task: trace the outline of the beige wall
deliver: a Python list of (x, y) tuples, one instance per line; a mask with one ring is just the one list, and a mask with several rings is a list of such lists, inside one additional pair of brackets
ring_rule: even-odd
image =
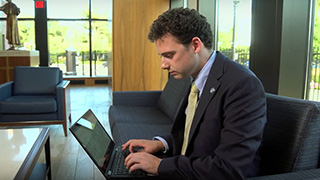
[(162, 90), (166, 83), (168, 78), (168, 72), (161, 69), (160, 58), (156, 51), (155, 45), (147, 39), (149, 28), (153, 21), (163, 12), (169, 9), (170, 0), (152, 0), (152, 4), (150, 0), (117, 0), (113, 2), (113, 60), (112, 64), (113, 68), (112, 79), (112, 85), (113, 91), (131, 91), (154, 90)]
[(198, 0), (188, 0), (188, 8), (193, 9), (194, 9), (198, 10)]

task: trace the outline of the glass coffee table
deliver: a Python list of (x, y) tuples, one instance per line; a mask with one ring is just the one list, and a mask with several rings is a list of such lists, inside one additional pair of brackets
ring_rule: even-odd
[[(50, 153), (49, 132), (49, 128), (23, 128), (21, 129), (0, 129), (0, 174), (2, 179), (40, 179), (46, 179), (46, 175), (49, 180), (51, 179), (51, 168)], [(39, 157), (43, 149), (44, 147), (45, 153), (45, 163), (37, 163)]]

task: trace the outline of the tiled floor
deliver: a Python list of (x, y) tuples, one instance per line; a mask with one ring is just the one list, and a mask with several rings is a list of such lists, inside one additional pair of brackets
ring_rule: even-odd
[[(63, 130), (61, 125), (53, 125), (48, 127), (50, 127), (51, 153), (52, 175), (52, 180), (65, 180), (80, 179), (86, 180), (91, 179), (93, 180), (104, 179), (103, 175), (99, 171), (92, 162), (79, 144), (75, 139), (69, 131), (68, 137), (64, 136)], [(109, 131), (108, 116), (108, 110), (111, 103), (111, 88), (104, 86), (100, 86), (96, 87), (71, 87), (71, 108), (72, 124), (83, 114), (89, 109), (93, 109), (92, 110), (104, 126), (108, 132)]]

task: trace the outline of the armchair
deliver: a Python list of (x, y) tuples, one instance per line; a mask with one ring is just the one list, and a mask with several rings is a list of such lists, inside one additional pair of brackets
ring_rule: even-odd
[(287, 180), (301, 179), (305, 180), (310, 179), (320, 179), (319, 159), (320, 145), (320, 103), (312, 101), (304, 100), (269, 94), (266, 94), (267, 104), (267, 118), (268, 120), (265, 128), (261, 153), (262, 172), (260, 177), (248, 178), (251, 180), (280, 180), (289, 179)]
[(70, 94), (69, 81), (63, 80), (62, 77), (62, 73), (59, 68), (43, 67), (30, 67), (23, 66), (14, 68), (14, 81), (8, 82), (0, 85), (0, 126), (4, 127), (34, 125), (62, 124), (63, 126), (65, 136), (67, 136), (67, 118), (71, 123), (70, 100)]

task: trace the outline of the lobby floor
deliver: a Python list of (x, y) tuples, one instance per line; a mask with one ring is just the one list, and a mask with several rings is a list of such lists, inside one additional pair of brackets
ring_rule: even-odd
[[(90, 180), (96, 180), (105, 179), (98, 169), (95, 166), (79, 144), (70, 132), (68, 132), (68, 137), (64, 137), (63, 129), (61, 125), (50, 125), (50, 136), (52, 175), (52, 180)], [(72, 124), (82, 115), (89, 109), (91, 109), (104, 126), (108, 132), (110, 132), (109, 128), (108, 119), (108, 110), (111, 103), (111, 88), (108, 86), (96, 86), (92, 87), (71, 87), (70, 91), (71, 101), (71, 110)], [(44, 161), (44, 154), (43, 154), (39, 161)]]

